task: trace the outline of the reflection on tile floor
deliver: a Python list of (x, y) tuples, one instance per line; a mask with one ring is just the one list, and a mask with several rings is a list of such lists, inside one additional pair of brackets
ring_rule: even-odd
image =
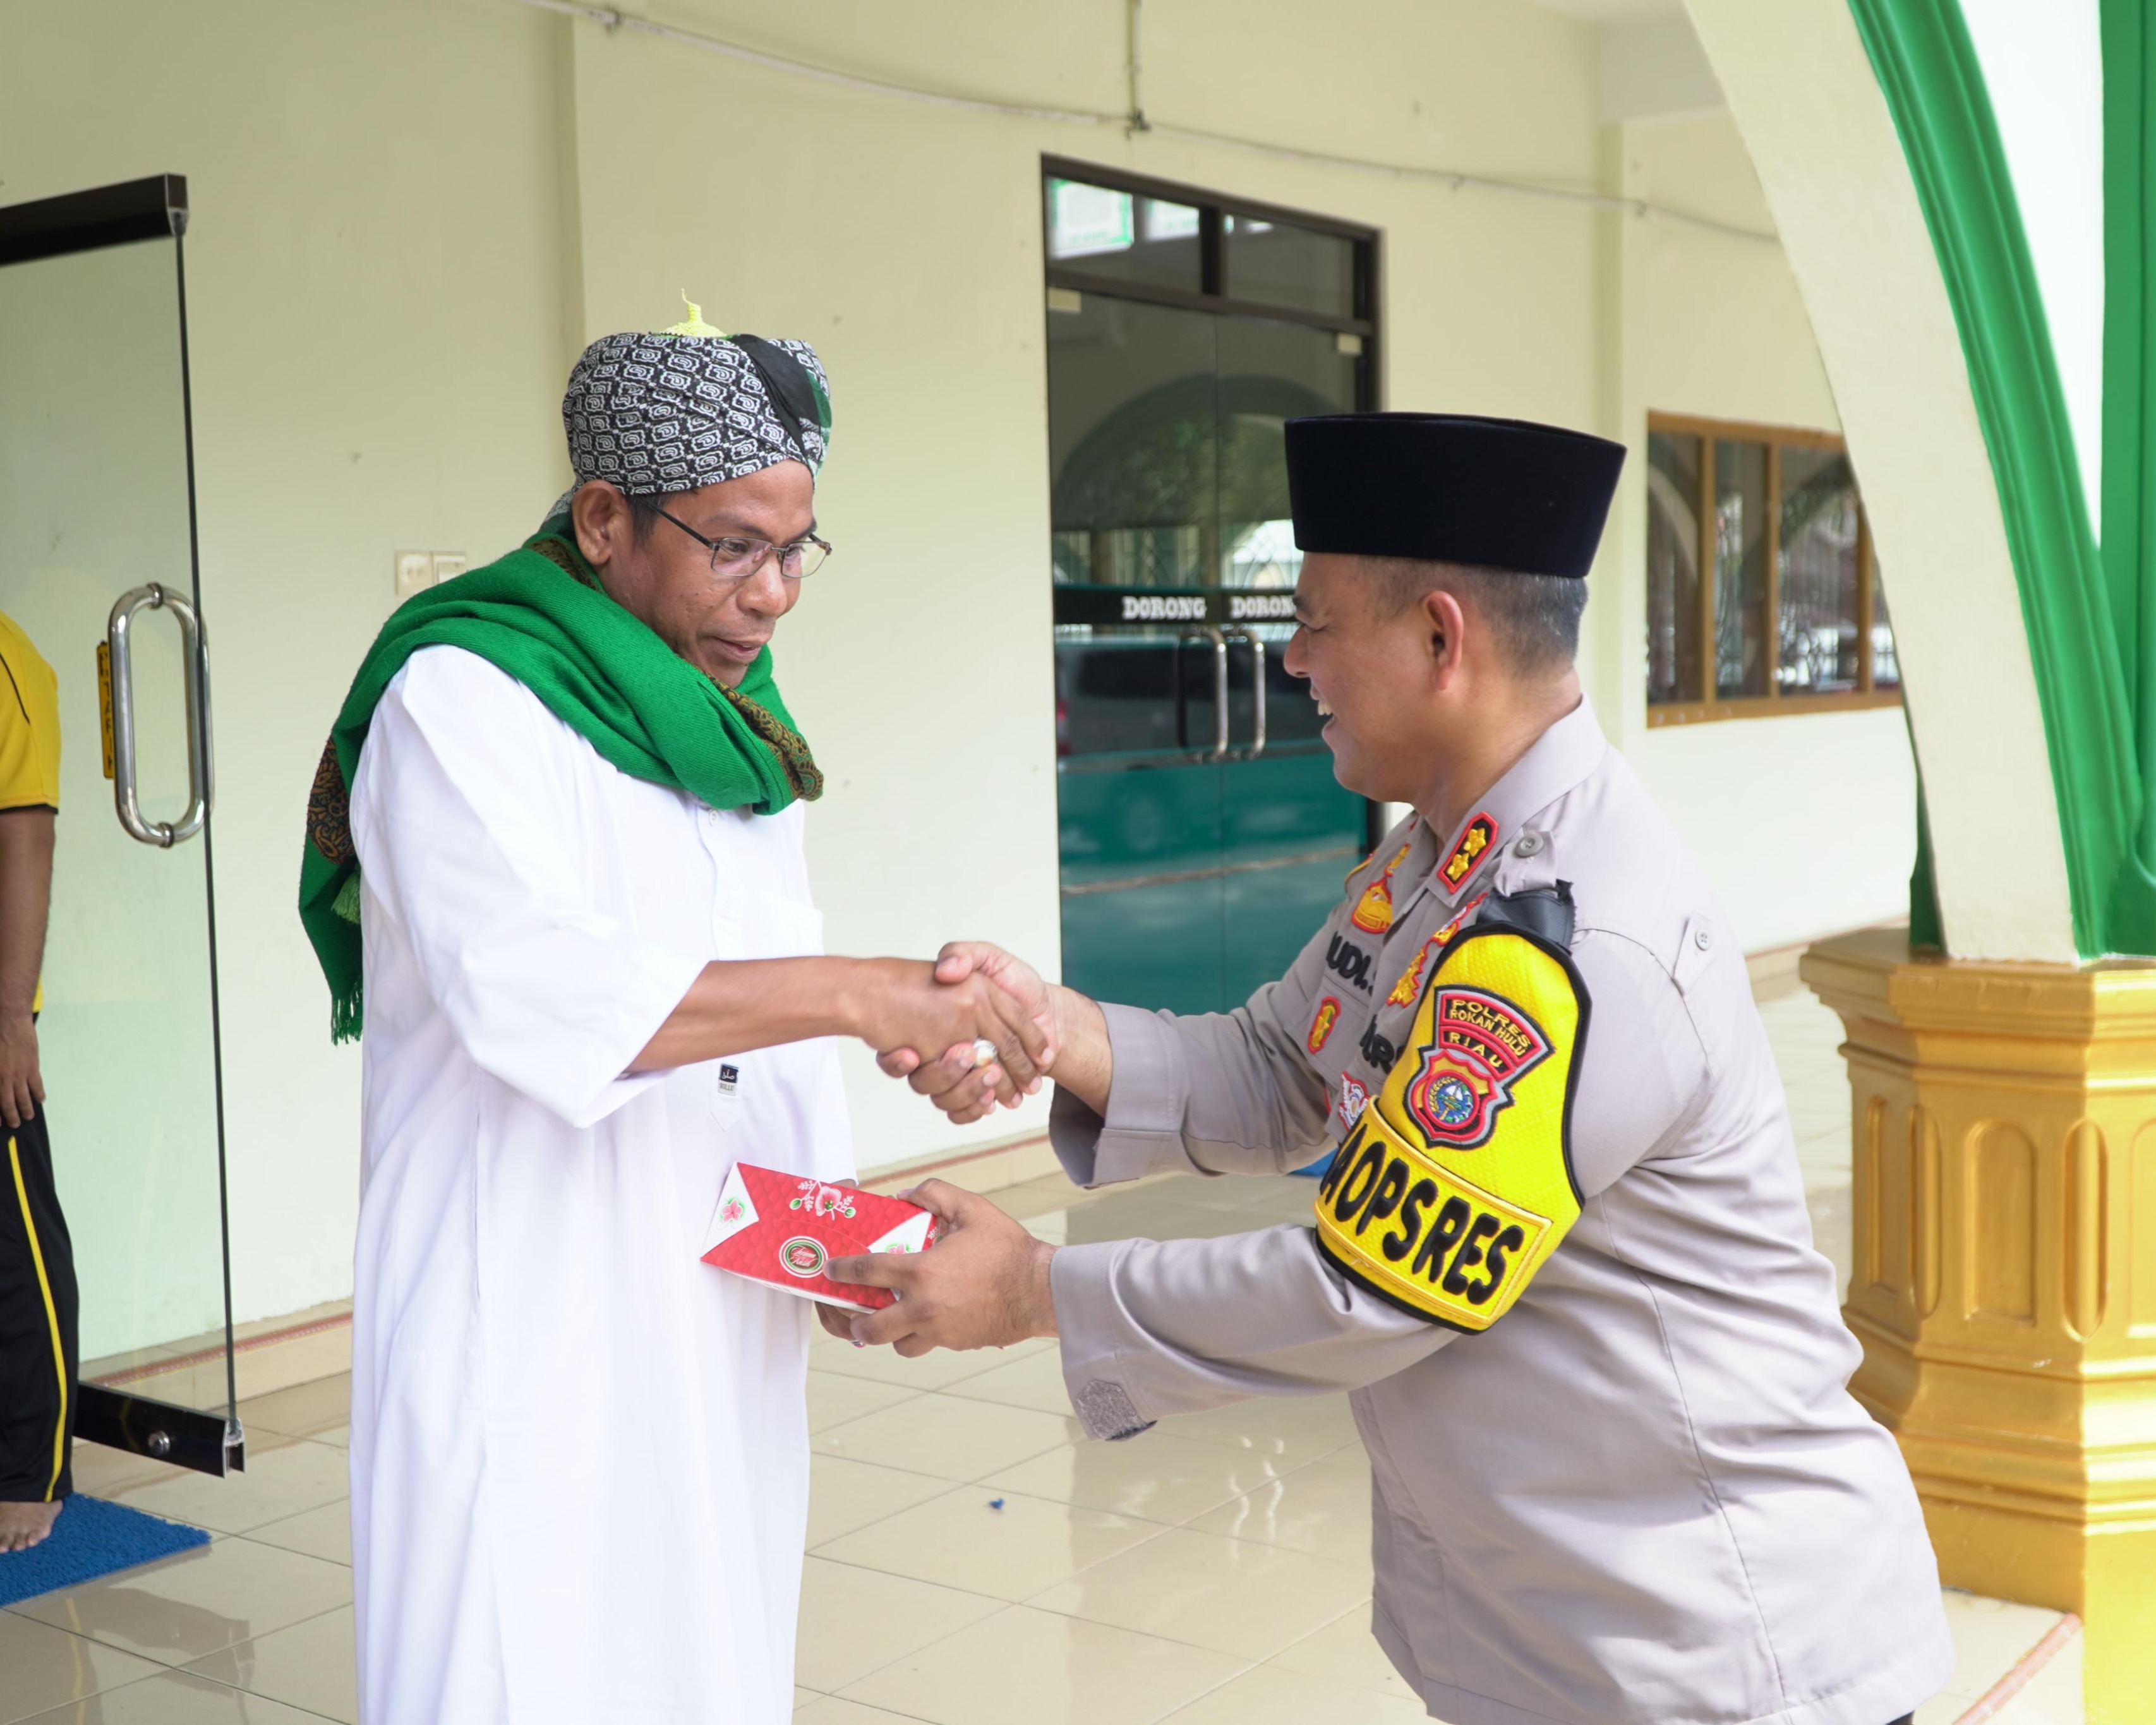
[[(817, 1335), (809, 1398), (814, 1479), (798, 1670), (798, 1725), (1004, 1725), (1021, 1695), (1029, 1725), (1301, 1725), (1311, 1718), (1401, 1725), (1425, 1716), (1368, 1635), (1368, 1472), (1343, 1398), (1255, 1404), (1176, 1420), (1128, 1445), (1086, 1443), (1069, 1415), (1053, 1343), (910, 1362)], [(0, 1612), (0, 1725), (31, 1719), (110, 1725), (274, 1725), (354, 1718), (345, 1450), (348, 1377), (281, 1389), (246, 1404), (249, 1471), (220, 1483), (85, 1445), (76, 1451), (80, 1486), (215, 1531), (209, 1548)], [(1090, 1198), (1049, 1177), (995, 1194), (1043, 1236), (1059, 1241), (1229, 1232), (1306, 1215), (1310, 1182), (1168, 1179)], [(1820, 1244), (1847, 1274), (1850, 1123), (1836, 1021), (1806, 993), (1763, 1009), (1785, 1081)], [(2056, 1620), (2052, 1612), (1949, 1594), (1961, 1661), (1948, 1691), (1918, 1712), (1918, 1725), (1948, 1725)], [(2008, 1725), (2080, 1725), (2076, 1643), (1994, 1718)]]

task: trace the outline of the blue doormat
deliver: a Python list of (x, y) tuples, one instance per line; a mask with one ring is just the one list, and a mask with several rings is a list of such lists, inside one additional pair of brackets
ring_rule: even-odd
[(0, 1554), (0, 1607), (208, 1543), (210, 1534), (193, 1527), (172, 1522), (108, 1502), (76, 1493), (66, 1499), (50, 1534), (42, 1543), (26, 1550)]

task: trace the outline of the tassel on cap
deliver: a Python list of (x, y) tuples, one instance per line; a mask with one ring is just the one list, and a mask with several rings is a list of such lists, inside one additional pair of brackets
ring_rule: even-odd
[(700, 305), (688, 300), (685, 290), (681, 290), (681, 296), (687, 316), (681, 321), (659, 332), (675, 336), (726, 339), (726, 332), (703, 321)]

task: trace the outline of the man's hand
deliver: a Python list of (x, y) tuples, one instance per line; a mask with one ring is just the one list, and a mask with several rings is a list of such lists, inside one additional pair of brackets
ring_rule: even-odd
[(868, 1254), (831, 1260), (827, 1272), (834, 1280), (893, 1289), (899, 1301), (882, 1312), (854, 1316), (851, 1338), (864, 1343), (892, 1343), (903, 1357), (916, 1357), (937, 1346), (959, 1351), (1001, 1346), (1057, 1332), (1049, 1267), (1056, 1248), (1034, 1237), (987, 1199), (935, 1178), (902, 1195), (938, 1217), (942, 1231), (924, 1254)]
[[(990, 942), (952, 942), (940, 952), (935, 972), (938, 983), (954, 986), (984, 978), (1006, 993), (1047, 1029), (1053, 1051), (1039, 1069), (1096, 1108), (1104, 1109), (1112, 1074), (1112, 1058), (1104, 1018), (1096, 1003), (1070, 989), (1047, 984), (1030, 966)], [(992, 1066), (977, 1066), (970, 1045), (955, 1045), (927, 1060), (912, 1046), (878, 1055), (879, 1066), (890, 1076), (903, 1078), (958, 1124), (970, 1123), (994, 1111), (1001, 1075)]]
[[(955, 1044), (931, 1059), (911, 1045), (878, 1055), (878, 1065), (889, 1076), (907, 1078), (916, 1092), (927, 1096), (957, 1124), (970, 1123), (995, 1111), (1003, 1076), (996, 1063), (979, 1064), (971, 1044)], [(1054, 1046), (1060, 1044), (1055, 1018), (1055, 993), (1031, 966), (991, 942), (956, 942), (947, 944), (939, 953), (934, 973), (938, 983), (955, 987), (983, 981), (996, 988), (1044, 1029)], [(1052, 1064), (1052, 1057), (1039, 1069), (1045, 1076)]]
[(816, 1036), (839, 1034), (858, 1037), (879, 1051), (911, 1046), (939, 1050), (985, 1043), (990, 1050), (996, 1098), (1014, 1107), (1024, 1092), (1035, 1088), (1054, 1052), (1048, 1019), (984, 976), (964, 975), (939, 981), (934, 963), (892, 958), (861, 959), (819, 956), (778, 959), (716, 961), (706, 965), (688, 992), (628, 1067), (629, 1072), (664, 1070)]
[[(898, 1056), (878, 1055), (886, 1071), (894, 1071), (888, 1060), (911, 1057), (910, 1070), (921, 1064), (911, 1050), (919, 1048), (945, 1050), (938, 1065), (964, 1068), (985, 1103), (970, 1118), (991, 1111), (997, 1100), (1014, 1108), (1023, 1095), (1037, 1091), (1055, 1057), (1055, 1020), (1045, 985), (1030, 968), (993, 947), (980, 949), (1005, 962), (994, 968), (972, 956), (975, 949), (947, 946), (932, 968), (905, 964), (905, 976), (896, 973), (901, 961), (872, 961), (892, 968), (891, 987), (874, 1023), (864, 1029), (863, 1037), (878, 1050), (898, 1049)], [(993, 1055), (984, 1060), (976, 1045), (982, 1040), (993, 1045)], [(877, 1034), (886, 1023), (891, 1033)]]
[(35, 1115), (44, 1097), (40, 1069), (38, 1037), (33, 1020), (27, 1012), (0, 1017), (0, 1117), (13, 1130)]
[(44, 1099), (33, 1014), (46, 933), (56, 832), (54, 810), (45, 806), (0, 811), (0, 1117), (12, 1129), (34, 1116)]

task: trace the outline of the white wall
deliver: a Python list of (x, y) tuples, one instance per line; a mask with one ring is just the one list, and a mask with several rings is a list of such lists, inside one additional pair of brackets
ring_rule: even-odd
[[(216, 827), (236, 1301), (242, 1318), (293, 1310), (348, 1291), (357, 1188), (357, 1050), (330, 1047), (326, 993), (294, 910), (306, 794), (328, 726), (363, 648), (392, 606), (392, 553), (399, 546), (489, 552), (526, 533), (561, 478), (562, 242), (551, 157), (559, 29), (540, 14), (473, 0), (287, 4), (257, 0), (182, 7), (90, 1), (64, 8), (8, 8), (0, 44), (0, 192), (10, 203), (168, 170), (188, 175), (193, 216), (187, 238), (203, 595), (215, 655), (218, 793)], [(93, 642), (47, 646), (63, 676), (84, 675)], [(65, 1194), (71, 1163), (97, 1153), (59, 1132), (55, 1147)]]
[[(1650, 728), (1644, 700), (1645, 419), (1654, 411), (1832, 430), (1839, 428), (1834, 402), (1794, 277), (1779, 245), (1695, 226), (1620, 217), (1619, 426), (1609, 429), (1633, 449), (1603, 567), (1623, 603), (1594, 613), (1604, 673), (1595, 692), (1603, 721), (1705, 866), (1746, 949), (1755, 952), (1905, 914), (1914, 846), (1915, 785), (1904, 718), (1898, 707)], [(1617, 189), (1753, 233), (1772, 234), (1773, 222), (1733, 122), (1726, 116), (1627, 124), (1612, 130)]]
[(1998, 492), (1972, 393), (1969, 366), (1903, 150), (1846, 0), (1686, 0), (1773, 209), (1832, 385), (1881, 557), (1917, 757), (1922, 762), (1939, 905), (1948, 948), (1958, 957), (2072, 963), (2076, 955), (2048, 747)]
[(2001, 141), (2054, 351), (2092, 529), (2100, 532), (2104, 306), (2104, 97), (2099, 0), (2050, 0), (2040, 8), (2014, 0), (1962, 0), (1962, 8)]
[[(789, 621), (778, 649), (782, 685), (832, 779), (809, 821), (812, 864), (834, 948), (924, 953), (960, 935), (996, 938), (1049, 967), (1059, 949), (1039, 157), (1061, 154), (1364, 222), (1383, 229), (1389, 406), (1503, 412), (1584, 424), (1594, 413), (1594, 217), (1582, 208), (1265, 159), (1178, 137), (956, 112), (814, 83), (634, 33), (572, 28), (587, 331), (663, 322), (684, 284), (719, 326), (814, 340), (830, 368), (837, 427), (819, 510), (839, 552)], [(1147, 108), (1173, 123), (1378, 160), (1419, 159), (1585, 185), (1594, 170), (1594, 33), (1532, 6), (1354, 4), (1337, 10), (1315, 44), (1301, 7), (1167, 7), (1147, 17)], [(1097, 3), (1023, 27), (963, 0), (894, 12), (835, 3), (773, 17), (751, 4), (694, 6), (669, 20), (779, 52), (1009, 100), (1114, 111), (1125, 102), (1121, 6)], [(872, 1164), (1041, 1126), (1045, 1103), (959, 1132), (882, 1078), (858, 1049), (846, 1055), (862, 1158)], [(685, 131), (684, 116), (721, 114), (727, 139), (787, 139), (751, 172), (722, 172)], [(1375, 63), (1356, 45), (1383, 39), (1394, 50)], [(951, 45), (950, 58), (921, 56), (922, 41)]]
[[(219, 870), (239, 1305), (243, 1317), (291, 1310), (346, 1290), (356, 1173), (356, 1055), (326, 1044), (326, 999), (292, 909), (307, 786), (350, 671), (391, 603), (392, 552), (406, 547), (492, 555), (523, 536), (564, 480), (557, 403), (568, 362), (591, 335), (672, 321), (685, 287), (719, 326), (814, 340), (829, 364), (838, 425), (819, 510), (839, 553), (789, 621), (778, 649), (782, 682), (829, 777), (809, 824), (812, 864), (835, 949), (926, 953), (957, 934), (997, 937), (1052, 966), (1057, 932), (1039, 157), (1061, 153), (1366, 223), (1382, 229), (1386, 405), (1542, 417), (1641, 440), (1648, 407), (1833, 424), (1778, 252), (1567, 203), (1271, 157), (1174, 134), (1171, 124), (1353, 157), (1591, 189), (1610, 180), (1763, 219), (1728, 131), (1601, 127), (1594, 28), (1518, 0), (1347, 0), (1317, 17), (1294, 0), (1189, 0), (1147, 17), (1147, 134), (958, 111), (830, 85), (494, 0), (83, 1), (9, 12), (0, 45), (0, 194), (10, 202), (167, 169), (188, 174), (197, 216), (189, 236), (205, 599), (218, 644)], [(1709, 862), (1749, 942), (1789, 938), (1896, 908), (1908, 808), (1891, 713), (1647, 734), (1640, 721), (1639, 463), (1596, 578), (1588, 670), (1598, 709)], [(1127, 101), (1122, 0), (1039, 9), (937, 0), (896, 10), (865, 0), (680, 0), (669, 22), (868, 74), (1016, 101), (1117, 112)], [(1876, 757), (1859, 801), (1880, 836), (1846, 884), (1754, 873), (1775, 781), (1814, 793)], [(865, 1164), (1040, 1127), (1044, 1105), (961, 1132), (853, 1059), (849, 1076)], [(1671, 275), (1721, 284), (1705, 306), (1670, 301)]]

